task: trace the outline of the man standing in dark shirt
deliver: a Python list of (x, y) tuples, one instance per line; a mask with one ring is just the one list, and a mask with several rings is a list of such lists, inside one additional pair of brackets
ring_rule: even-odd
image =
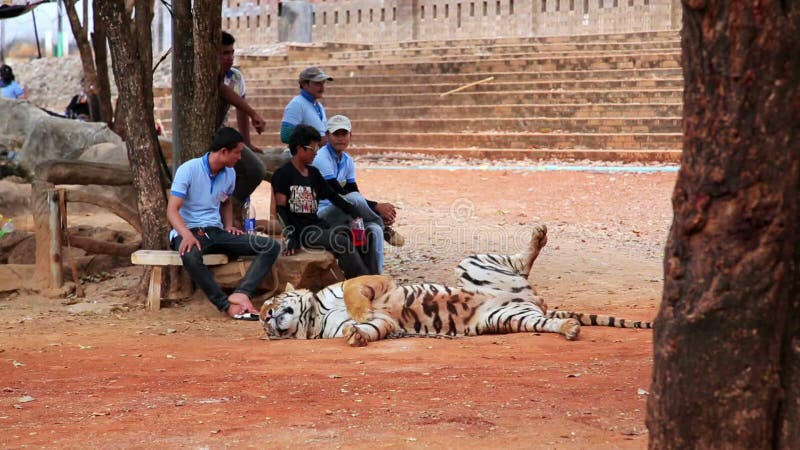
[(318, 200), (327, 199), (355, 219), (357, 213), (354, 207), (340, 195), (333, 192), (316, 168), (311, 165), (318, 149), (321, 139), (319, 132), (309, 125), (298, 125), (294, 130), (289, 140), (289, 147), (293, 158), (274, 173), (272, 180), (278, 214), (284, 226), (284, 234), (287, 239), (284, 255), (291, 255), (302, 246), (309, 248), (320, 248), (332, 251), (347, 278), (370, 274), (362, 258), (359, 251), (354, 245), (347, 227), (331, 227), (317, 215)]

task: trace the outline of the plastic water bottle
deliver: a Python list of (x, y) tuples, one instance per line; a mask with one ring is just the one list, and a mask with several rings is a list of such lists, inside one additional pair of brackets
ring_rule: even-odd
[(245, 200), (242, 210), (244, 227), (244, 230), (246, 233), (251, 235), (256, 234), (256, 214), (255, 209), (251, 202), (250, 197)]
[(352, 238), (353, 243), (355, 247), (363, 247), (366, 243), (366, 233), (364, 225), (363, 218), (357, 217), (350, 222), (350, 227)]
[(2, 223), (2, 227), (0, 229), (0, 239), (4, 237), (5, 235), (10, 233), (14, 231), (14, 227), (13, 223), (11, 219), (9, 219), (3, 223), (4, 219), (2, 215), (0, 215), (0, 223)]

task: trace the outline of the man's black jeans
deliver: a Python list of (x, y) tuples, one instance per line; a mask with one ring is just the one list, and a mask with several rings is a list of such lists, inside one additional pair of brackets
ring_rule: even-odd
[[(203, 262), (202, 258), (203, 254), (222, 253), (234, 258), (241, 256), (256, 256), (240, 283), (235, 292), (244, 294), (251, 297), (265, 276), (269, 273), (281, 250), (281, 246), (279, 242), (268, 237), (252, 235), (235, 235), (217, 227), (191, 228), (192, 233), (200, 243), (201, 249), (194, 247), (182, 257), (183, 264), (190, 277), (204, 292), (210, 301), (221, 311), (227, 311), (229, 306), (228, 297), (215, 281), (213, 275)], [(182, 236), (176, 236), (171, 243), (172, 250), (178, 250), (182, 241)]]

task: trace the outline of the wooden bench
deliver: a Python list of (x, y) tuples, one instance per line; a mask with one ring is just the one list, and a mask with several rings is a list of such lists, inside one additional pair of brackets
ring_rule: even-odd
[[(288, 282), (297, 288), (318, 289), (344, 279), (333, 254), (326, 251), (302, 249), (292, 256), (278, 258), (273, 267), (271, 277), (266, 277), (258, 288), (270, 291), (269, 296), (280, 291)], [(182, 266), (182, 260), (176, 251), (166, 250), (138, 250), (131, 255), (132, 264), (152, 267), (146, 304), (148, 310), (160, 310), (162, 271), (163, 266)], [(231, 262), (225, 254), (204, 254), (204, 262), (210, 269), (222, 289), (234, 289), (248, 268), (252, 258), (244, 258)]]
[[(147, 310), (160, 310), (162, 274), (162, 266), (182, 266), (182, 261), (180, 256), (177, 251), (165, 250), (139, 250), (131, 254), (131, 262), (135, 265), (140, 265), (151, 266), (152, 270), (150, 278), (146, 306)], [(222, 265), (228, 263), (229, 257), (223, 254), (208, 254), (203, 256), (203, 261), (206, 266)]]

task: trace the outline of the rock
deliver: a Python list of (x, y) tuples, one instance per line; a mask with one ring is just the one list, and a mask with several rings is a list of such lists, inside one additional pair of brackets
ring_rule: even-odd
[(8, 263), (9, 256), (14, 249), (23, 241), (33, 237), (32, 233), (21, 231), (15, 231), (4, 236), (0, 241), (0, 264), (4, 264)]
[(108, 315), (120, 307), (122, 304), (82, 302), (68, 306), (67, 311), (72, 314), (85, 315)]
[(36, 247), (35, 236), (31, 233), (15, 245), (13, 249), (9, 251), (7, 259), (8, 263), (17, 265), (24, 264), (35, 264)]
[(124, 143), (119, 143), (105, 142), (97, 144), (91, 146), (82, 153), (78, 159), (83, 161), (103, 163), (114, 164), (129, 166), (129, 163), (127, 155), (127, 149)]
[[(287, 282), (298, 288), (319, 289), (328, 285), (344, 279), (339, 270), (334, 257), (332, 253), (325, 251), (314, 251), (302, 250), (290, 257), (280, 256), (274, 265), (277, 273), (278, 287), (281, 291)], [(234, 261), (224, 265), (209, 267), (222, 288), (235, 288), (252, 262), (246, 259), (245, 261)], [(264, 290), (271, 290), (276, 288), (272, 274), (266, 276), (259, 287)]]
[(108, 142), (123, 146), (122, 139), (103, 123), (92, 123), (51, 117), (47, 117), (39, 120), (27, 136), (21, 152), (21, 165), (32, 172), (39, 163), (56, 159), (76, 160), (90, 147), (95, 144)]
[(7, 291), (11, 291), (19, 289), (27, 289), (33, 287), (33, 282), (35, 270), (35, 265), (4, 264), (0, 266), (0, 292)]
[(31, 186), (28, 184), (21, 184), (2, 179), (0, 182), (0, 210), (4, 216), (9, 217), (18, 216), (29, 212), (29, 203), (31, 195)]
[(45, 112), (26, 101), (20, 101), (12, 100), (0, 97), (0, 136), (3, 136), (4, 141), (24, 143), (25, 139), (41, 120), (45, 120), (50, 116)]

